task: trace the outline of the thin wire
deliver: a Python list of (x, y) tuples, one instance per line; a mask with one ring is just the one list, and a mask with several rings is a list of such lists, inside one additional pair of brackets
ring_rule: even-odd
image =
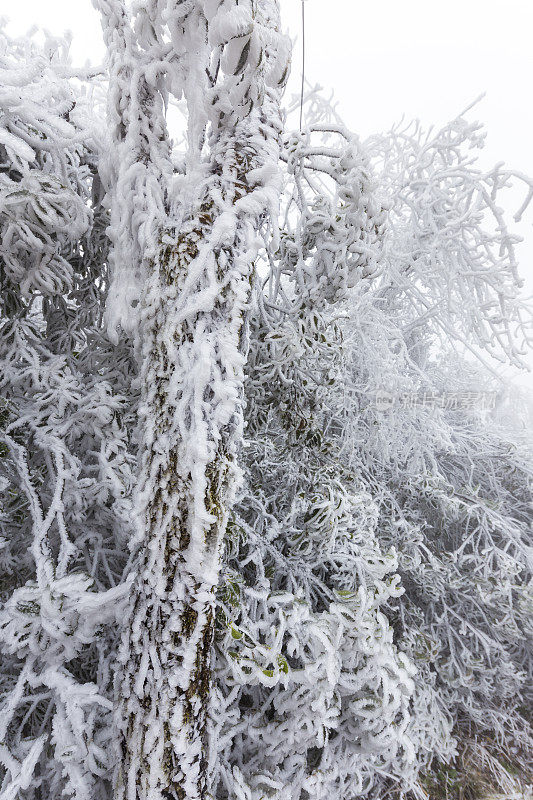
[(303, 115), (304, 90), (305, 80), (305, 0), (301, 0), (302, 14), (302, 72), (301, 87), (300, 110), (300, 132), (302, 131)]

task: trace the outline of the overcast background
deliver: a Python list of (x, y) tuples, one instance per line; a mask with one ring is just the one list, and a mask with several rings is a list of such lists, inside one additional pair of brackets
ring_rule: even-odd
[[(306, 80), (335, 90), (340, 115), (360, 137), (388, 128), (403, 116), (420, 119), (425, 125), (439, 125), (454, 117), (484, 91), (486, 98), (469, 114), (487, 123), (488, 139), (482, 158), (485, 166), (504, 160), (509, 166), (533, 175), (533, 104), (530, 96), (533, 82), (533, 0), (340, 0), (306, 0)], [(9, 27), (12, 33), (23, 33), (33, 24), (57, 34), (69, 30), (73, 33), (72, 54), (75, 64), (101, 64), (104, 53), (98, 16), (89, 0), (0, 0), (0, 13), (11, 20)], [(295, 41), (290, 92), (298, 90), (301, 71), (301, 0), (281, 0), (284, 25)], [(525, 241), (519, 250), (522, 271), (529, 293), (533, 293), (533, 208), (518, 229)], [(509, 209), (514, 213), (520, 203), (519, 197), (508, 197)]]

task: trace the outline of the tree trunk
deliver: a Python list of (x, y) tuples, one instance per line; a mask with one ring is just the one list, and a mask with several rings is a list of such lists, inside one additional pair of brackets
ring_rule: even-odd
[[(235, 74), (214, 89), (208, 160), (195, 165), (198, 186), (185, 176), (186, 196), (196, 199), (178, 209), (180, 221), (161, 232), (158, 252), (149, 265), (141, 301), (140, 346), (141, 413), (140, 472), (137, 503), (139, 526), (140, 565), (132, 597), (132, 609), (123, 638), (117, 679), (118, 719), (121, 735), (116, 797), (131, 800), (179, 799), (198, 800), (209, 797), (213, 745), (208, 733), (211, 690), (211, 656), (215, 619), (215, 593), (219, 574), (221, 545), (238, 475), (235, 457), (240, 436), (244, 362), (243, 329), (250, 295), (259, 228), (276, 203), (279, 187), (277, 172), (281, 126), (278, 98), (287, 70), (273, 70), (276, 80), (267, 87), (265, 66), (278, 58), (279, 16), (277, 0), (262, 0), (249, 17), (265, 43), (257, 63), (243, 67), (243, 61), (255, 51), (245, 39)], [(227, 88), (227, 101), (247, 69), (249, 73), (240, 111), (231, 113), (220, 99)]]

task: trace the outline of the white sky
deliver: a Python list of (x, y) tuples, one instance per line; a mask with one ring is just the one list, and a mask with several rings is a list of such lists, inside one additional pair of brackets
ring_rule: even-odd
[[(533, 0), (351, 0), (305, 0), (306, 28), (306, 78), (336, 92), (341, 116), (361, 137), (388, 128), (405, 114), (406, 118), (419, 117), (423, 123), (439, 125), (453, 117), (484, 91), (487, 96), (472, 114), (485, 122), (489, 133), (483, 159), (486, 166), (499, 160), (533, 176), (533, 103), (530, 95), (533, 82)], [(69, 29), (73, 35), (72, 55), (75, 63), (100, 63), (104, 53), (98, 17), (89, 0), (0, 0), (0, 14), (10, 18), (12, 32), (24, 33), (33, 23), (58, 35)], [(296, 42), (290, 91), (296, 91), (300, 81), (301, 59), (301, 0), (281, 0), (283, 23)], [(533, 293), (533, 209), (518, 231), (526, 240), (520, 251), (523, 277)]]

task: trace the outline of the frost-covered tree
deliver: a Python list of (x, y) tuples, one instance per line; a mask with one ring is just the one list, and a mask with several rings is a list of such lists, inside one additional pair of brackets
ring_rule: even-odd
[[(398, 547), (400, 576), (406, 593), (395, 609), (397, 635), (419, 668), (419, 699), (429, 700), (435, 732), (450, 723), (459, 753), (456, 778), (441, 772), (436, 783), (448, 781), (447, 792), (469, 782), (481, 793), (497, 786), (508, 792), (513, 788), (512, 771), (531, 781), (528, 758), (532, 745), (529, 713), (531, 672), (531, 442), (520, 436), (519, 429), (503, 428), (487, 410), (501, 386), (490, 371), (495, 359), (520, 365), (531, 342), (531, 312), (521, 299), (513, 237), (500, 206), (502, 191), (515, 176), (500, 166), (483, 172), (471, 154), (484, 143), (480, 126), (460, 117), (438, 132), (424, 132), (417, 126), (395, 130), (389, 138), (373, 137), (368, 143), (371, 158), (380, 171), (390, 203), (389, 274), (384, 276), (388, 312), (396, 329), (388, 345), (399, 373), (388, 360), (389, 379), (381, 378), (381, 386), (396, 394), (418, 395), (419, 403), (398, 402), (381, 416), (373, 444), (364, 448), (371, 474), (380, 475), (386, 499), (380, 527), (384, 542)], [(354, 363), (353, 369), (360, 379), (366, 371)], [(423, 737), (432, 730), (426, 719)]]
[[(531, 669), (531, 451), (517, 436), (488, 418), (482, 407), (495, 392), (493, 375), (458, 353), (460, 345), (481, 358), (484, 350), (516, 362), (528, 341), (528, 312), (519, 298), (513, 242), (495, 198), (512, 176), (500, 169), (483, 173), (467, 153), (482, 142), (478, 128), (461, 117), (431, 137), (416, 127), (359, 143), (315, 100), (316, 125), (286, 141), (287, 187), (280, 247), (273, 253), (266, 242), (267, 264), (261, 271), (251, 325), (246, 387), (245, 484), (227, 536), (227, 566), (220, 589), (219, 688), (222, 706), (221, 797), (371, 797), (410, 790), (417, 796), (466, 791), (517, 790), (516, 772), (527, 782), (531, 743), (527, 715)], [(342, 625), (355, 612), (354, 627)]]
[[(376, 789), (380, 774), (393, 774), (398, 781), (410, 774), (415, 757), (408, 730), (413, 666), (393, 642), (393, 631), (382, 609), (403, 591), (397, 582), (395, 550), (379, 547), (377, 526), (379, 509), (360, 477), (341, 456), (345, 431), (347, 341), (343, 338), (349, 313), (350, 290), (363, 278), (379, 270), (385, 214), (357, 140), (341, 132), (335, 145), (320, 144), (320, 128), (290, 137), (286, 143), (288, 189), (285, 224), (264, 290), (258, 284), (251, 324), (246, 389), (245, 483), (227, 535), (227, 566), (220, 589), (221, 631), (217, 674), (221, 708), (221, 797), (359, 797)], [(314, 168), (323, 168), (331, 183), (328, 189), (315, 180)]]
[[(288, 69), (288, 47), (280, 31), (278, 2), (273, 0), (137, 4), (130, 12), (121, 2), (99, 2), (111, 59), (111, 119), (115, 124), (113, 153), (118, 167), (112, 190), (111, 234), (115, 243), (113, 258), (116, 320), (127, 330), (132, 307), (138, 306), (136, 330), (141, 387), (139, 473), (135, 494), (136, 536), (132, 546), (140, 549), (130, 617), (121, 648), (118, 682), (121, 746), (116, 793), (129, 798), (207, 798), (213, 761), (208, 721), (211, 698), (211, 657), (221, 544), (234, 491), (236, 446), (240, 441), (244, 359), (243, 333), (259, 230), (277, 216), (279, 146), (281, 131), (279, 97)], [(169, 94), (186, 105), (188, 145), (183, 166), (174, 176), (163, 106)]]
[[(463, 115), (436, 133), (409, 125), (360, 142), (315, 90), (306, 99), (306, 128), (295, 132), (279, 104), (290, 61), (276, 0), (96, 0), (108, 52), (107, 75), (75, 72), (60, 42), (2, 38), (0, 52), (0, 488), (2, 494), (0, 556), (0, 798), (171, 800), (337, 800), (480, 796), (499, 789), (515, 796), (529, 779), (531, 683), (531, 447), (521, 434), (484, 405), (498, 392), (497, 361), (520, 366), (531, 340), (531, 315), (521, 299), (515, 251), (500, 196), (516, 176), (500, 166), (484, 172), (474, 158), (484, 134)], [(107, 87), (107, 126), (100, 107)]]
[[(482, 173), (466, 153), (481, 142), (477, 127), (460, 118), (432, 137), (418, 130), (398, 131), (358, 146), (367, 155), (350, 176), (351, 140), (317, 105), (314, 132), (289, 139), (286, 158), (296, 187), (289, 196), (279, 265), (274, 263), (257, 311), (263, 321), (277, 311), (282, 319), (259, 327), (257, 349), (264, 355), (268, 392), (254, 393), (261, 367), (250, 360), (249, 428), (256, 429), (257, 411), (270, 396), (271, 410), (259, 416), (261, 429), (268, 429), (278, 408), (301, 438), (292, 470), (283, 449), (273, 493), (264, 498), (266, 456), (249, 447), (250, 469), (260, 471), (248, 490), (258, 495), (264, 525), (272, 526), (282, 503), (309, 503), (309, 492), (291, 494), (291, 479), (305, 475), (306, 430), (317, 415), (317, 402), (305, 399), (312, 386), (324, 404), (322, 425), (311, 433), (327, 446), (330, 463), (337, 463), (337, 490), (320, 499), (320, 514), (303, 515), (297, 548), (291, 547), (292, 517), (268, 537), (267, 563), (278, 557), (283, 565), (271, 571), (272, 589), (289, 580), (306, 588), (310, 571), (299, 549), (311, 559), (313, 577), (331, 590), (338, 587), (348, 557), (343, 552), (325, 581), (327, 555), (313, 552), (312, 532), (316, 531), (320, 548), (335, 548), (335, 533), (347, 542), (338, 515), (344, 481), (356, 481), (375, 507), (376, 542), (383, 554), (395, 549), (405, 594), (385, 606), (399, 645), (418, 669), (405, 737), (416, 754), (416, 766), (401, 771), (405, 787), (419, 768), (431, 786), (431, 762), (452, 758), (456, 744), (470, 777), (507, 786), (513, 783), (507, 768), (527, 774), (527, 754), (531, 746), (526, 710), (531, 651), (530, 608), (530, 453), (475, 409), (494, 388), (484, 367), (476, 372), (458, 351), (459, 344), (478, 354), (493, 350), (513, 361), (528, 342), (528, 313), (519, 298), (512, 238), (494, 198), (512, 176), (501, 169)], [(338, 727), (330, 724), (334, 739), (328, 746), (327, 733), (303, 771), (343, 797), (364, 793), (362, 787), (339, 787)], [(338, 372), (330, 350), (321, 373), (316, 367), (321, 345), (341, 322), (343, 363)], [(364, 788), (375, 797), (399, 784), (398, 774), (373, 767)], [(351, 727), (349, 742), (359, 747), (344, 764), (343, 780), (355, 781), (368, 753)], [(278, 699), (259, 699), (252, 711), (274, 715), (281, 749), (287, 741), (277, 713)], [(268, 434), (269, 454), (287, 446), (288, 435)], [(334, 304), (333, 321), (325, 326), (321, 308), (325, 299)], [(324, 174), (340, 182), (338, 192), (324, 192)], [(337, 129), (337, 141), (328, 147), (316, 137)], [(361, 236), (365, 215), (376, 238)], [(248, 744), (241, 759), (248, 761), (250, 747), (260, 761), (261, 751)], [(348, 308), (343, 308), (341, 286), (348, 284)], [(364, 185), (370, 166), (374, 166), (374, 182)], [(302, 372), (301, 383), (294, 378), (295, 360)], [(258, 522), (246, 529), (253, 540)], [(371, 685), (380, 686), (379, 673), (372, 676)], [(507, 333), (514, 325), (522, 340)], [(311, 286), (313, 302), (303, 301)], [(246, 691), (243, 715), (251, 702)], [(297, 754), (289, 748), (293, 767)], [(378, 720), (386, 726), (384, 710)]]

